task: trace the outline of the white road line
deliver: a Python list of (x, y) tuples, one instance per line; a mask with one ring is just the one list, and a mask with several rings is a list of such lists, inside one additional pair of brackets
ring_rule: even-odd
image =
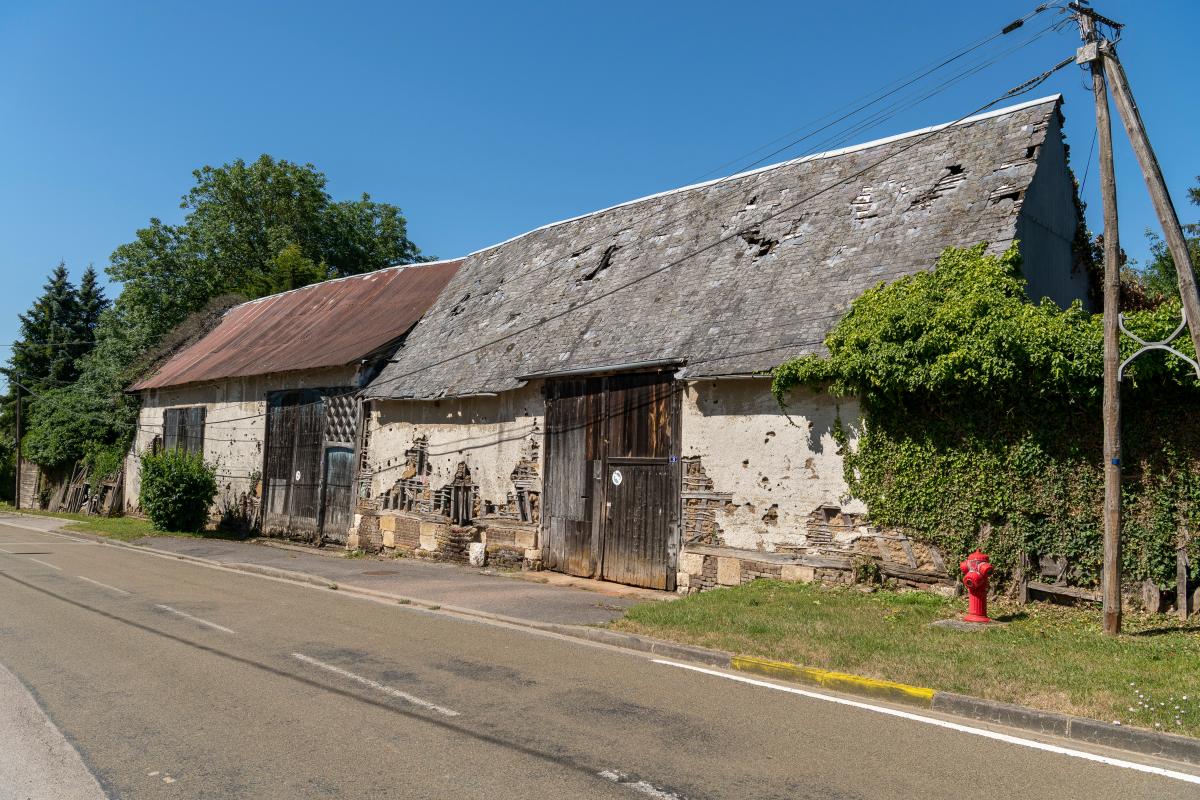
[(124, 595), (130, 595), (131, 593), (125, 590), (106, 584), (94, 580), (84, 576), (77, 576), (77, 578), (102, 588)]
[(635, 780), (623, 773), (613, 770), (605, 770), (598, 773), (598, 776), (628, 789), (658, 800), (685, 800), (685, 798), (670, 791), (659, 788), (643, 780)]
[(350, 672), (334, 665), (328, 664), (306, 655), (293, 652), (293, 657), (300, 661), (320, 668), (376, 690), (387, 695), (440, 714), (451, 717), (460, 715), (457, 711), (435, 704), (402, 691)]
[(651, 659), (655, 663), (685, 669), (739, 682), (870, 711), (1029, 748), (1173, 779), (1193, 784), (1200, 785), (1200, 775), (1191, 774), (1100, 755), (952, 722), (905, 711), (772, 683), (701, 667), (660, 659)]
[(235, 634), (235, 631), (228, 628), (178, 610), (172, 607), (157, 603), (156, 607), (197, 623), (229, 634)]
[(0, 527), (11, 527), (40, 533), (52, 536), (79, 541), (79, 537), (70, 536), (30, 525), (14, 522), (9, 518), (0, 517)]
[(28, 559), (33, 562), (37, 563), (50, 568), (61, 571), (62, 568), (47, 562), (34, 558)]

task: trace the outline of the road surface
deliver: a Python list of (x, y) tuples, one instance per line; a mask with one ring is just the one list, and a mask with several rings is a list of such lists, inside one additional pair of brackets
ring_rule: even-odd
[[(180, 561), (170, 557), (102, 544), (0, 523), (0, 663), (18, 678), (108, 796), (118, 798), (627, 798), (868, 798), (1055, 797), (1093, 800), (1200, 797), (1199, 769), (968, 722), (932, 714), (859, 703), (822, 692), (802, 695), (719, 670), (700, 671), (656, 658), (510, 627)], [(65, 775), (58, 751), (46, 771), (46, 797), (90, 797), (78, 775)], [(22, 723), (9, 708), (0, 708), (0, 723), (11, 735)], [(0, 786), (0, 798), (34, 796)], [(1129, 763), (1087, 760), (1086, 753)], [(1013, 740), (986, 737), (1000, 731)]]

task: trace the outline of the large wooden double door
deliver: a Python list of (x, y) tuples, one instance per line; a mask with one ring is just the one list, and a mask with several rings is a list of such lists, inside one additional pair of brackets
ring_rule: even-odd
[(357, 407), (349, 389), (321, 390), (305, 389), (269, 393), (267, 400), (267, 431), (264, 465), (263, 533), (320, 542), (345, 543), (351, 522), (353, 485), (353, 440), (357, 419)]
[(651, 372), (610, 376), (562, 379), (548, 381), (546, 393), (546, 467), (543, 490), (543, 532), (546, 544), (547, 567), (574, 575), (597, 577), (626, 584), (668, 590), (674, 590), (679, 536), (679, 396), (670, 372)]

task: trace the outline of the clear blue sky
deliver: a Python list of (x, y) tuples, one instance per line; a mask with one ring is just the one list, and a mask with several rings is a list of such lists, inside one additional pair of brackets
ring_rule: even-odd
[[(339, 200), (365, 191), (405, 209), (412, 239), (429, 255), (456, 256), (558, 219), (692, 182), (731, 159), (1002, 27), (1034, 7), (1032, 0), (822, 3), (774, 2), (439, 3), (429, 2), (65, 2), (9, 0), (0, 7), (0, 315), (0, 342), (12, 342), (19, 313), (31, 303), (52, 266), (64, 259), (76, 278), (90, 262), (102, 270), (111, 252), (154, 216), (175, 222), (194, 167), (265, 154), (318, 165)], [(1196, 68), (1191, 60), (1200, 10), (1195, 0), (1098, 0), (1099, 10), (1129, 25), (1120, 51), (1184, 221), (1200, 216), (1183, 198), (1200, 170)], [(1075, 51), (1078, 36), (1070, 30), (1045, 36), (968, 80), (852, 137), (861, 141), (956, 118)], [(1082, 176), (1094, 129), (1090, 92), (1073, 66), (1022, 100), (1061, 91), (1076, 174)], [(1135, 258), (1145, 256), (1144, 229), (1155, 223), (1140, 175), (1119, 128), (1117, 165), (1124, 245)], [(985, 51), (993, 54), (1023, 41), (1054, 18), (1048, 12)], [(1084, 191), (1093, 228), (1100, 228), (1095, 158)], [(801, 154), (811, 141), (772, 160)]]

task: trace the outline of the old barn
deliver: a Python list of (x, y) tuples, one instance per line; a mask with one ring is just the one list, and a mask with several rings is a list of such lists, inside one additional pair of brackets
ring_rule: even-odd
[(945, 125), (778, 164), (637, 200), (546, 226), (469, 256), (390, 362), (365, 389), (361, 484), (350, 545), (538, 568), (672, 591), (736, 583), (761, 575), (801, 579), (848, 570), (854, 554), (867, 553), (891, 573), (918, 582), (944, 574), (939, 554), (865, 524), (863, 505), (847, 492), (833, 427), (858, 425), (856, 404), (811, 393), (792, 397), (786, 418), (769, 392), (766, 371), (792, 356), (822, 352), (824, 337), (862, 291), (878, 283), (930, 268), (944, 248), (987, 242), (995, 253), (1019, 240), (1031, 294), (1063, 305), (1087, 298), (1088, 279), (1072, 258), (1079, 218), (1057, 95)]
[(351, 520), (354, 453), (359, 411), (355, 393), (374, 375), (453, 276), (459, 260), (387, 268), (358, 276), (327, 281), (234, 306), (204, 338), (174, 355), (153, 374), (129, 388), (142, 399), (137, 434), (126, 469), (128, 511), (136, 511), (139, 482), (139, 454), (151, 448), (180, 448), (203, 453), (206, 461), (216, 467), (221, 490), (212, 513), (229, 524), (262, 529), (263, 533), (311, 541), (344, 543)]

